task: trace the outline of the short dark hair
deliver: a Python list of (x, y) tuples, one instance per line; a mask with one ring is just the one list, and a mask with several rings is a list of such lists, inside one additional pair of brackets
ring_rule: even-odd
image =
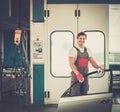
[(86, 37), (87, 39), (87, 36), (85, 32), (80, 32), (79, 34), (78, 32), (77, 38), (78, 40), (78, 37), (82, 35)]

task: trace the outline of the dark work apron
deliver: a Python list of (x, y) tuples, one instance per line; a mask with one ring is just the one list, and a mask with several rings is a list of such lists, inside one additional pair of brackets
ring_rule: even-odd
[[(88, 90), (89, 90), (88, 77), (86, 77), (84, 78), (84, 82), (82, 83), (78, 82), (80, 83), (73, 84), (78, 81), (76, 76), (72, 71), (71, 73), (71, 85), (74, 84), (74, 85), (71, 89), (71, 96), (76, 96), (83, 95), (87, 94)], [(88, 66), (89, 56), (86, 48), (84, 48), (84, 52), (81, 52), (79, 49), (75, 47), (77, 51), (77, 58), (75, 64), (78, 70), (83, 76), (88, 73)]]

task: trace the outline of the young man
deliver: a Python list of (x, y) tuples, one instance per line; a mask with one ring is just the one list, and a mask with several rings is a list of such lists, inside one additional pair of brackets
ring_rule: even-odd
[(87, 38), (87, 36), (84, 32), (80, 32), (79, 34), (78, 32), (77, 39), (77, 46), (70, 49), (69, 54), (69, 63), (72, 70), (71, 74), (72, 76), (71, 80), (71, 84), (72, 84), (78, 80), (79, 82), (80, 83), (76, 83), (71, 89), (71, 96), (83, 95), (87, 94), (88, 89), (89, 91), (88, 77), (85, 77), (84, 79), (84, 75), (88, 73), (88, 63), (90, 62), (93, 67), (97, 69), (100, 69), (101, 72), (104, 72), (104, 69), (99, 66), (94, 59), (93, 60), (92, 54), (90, 49), (85, 47), (84, 44)]

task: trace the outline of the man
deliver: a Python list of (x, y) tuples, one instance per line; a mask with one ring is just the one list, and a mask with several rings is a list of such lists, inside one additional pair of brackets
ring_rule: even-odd
[(72, 70), (71, 74), (72, 76), (71, 80), (71, 84), (72, 84), (77, 81), (79, 81), (79, 83), (76, 83), (71, 89), (71, 96), (82, 95), (88, 94), (87, 93), (87, 92), (89, 89), (88, 81), (88, 77), (85, 77), (84, 79), (84, 75), (88, 73), (88, 63), (90, 62), (93, 67), (97, 69), (100, 69), (101, 72), (104, 72), (104, 69), (99, 66), (96, 62), (92, 56), (91, 50), (90, 49), (85, 47), (84, 44), (87, 38), (87, 36), (84, 32), (80, 32), (77, 36), (77, 46), (70, 49), (69, 54), (69, 63)]

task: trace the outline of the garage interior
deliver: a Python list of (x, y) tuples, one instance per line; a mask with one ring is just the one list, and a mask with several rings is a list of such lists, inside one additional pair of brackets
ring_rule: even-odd
[[(39, 112), (40, 110), (43, 112), (57, 112), (57, 105), (45, 105), (47, 106), (39, 105), (30, 105), (31, 100), (30, 97), (30, 78), (31, 78), (29, 70), (30, 58), (30, 0), (1, 0), (0, 3), (0, 111), (9, 112), (9, 111), (14, 112), (34, 112), (32, 111)], [(120, 93), (119, 90), (120, 82), (119, 84), (120, 78), (119, 74), (114, 74), (113, 80), (114, 82), (113, 87), (114, 85), (114, 104), (119, 104), (118, 99)], [(16, 35), (15, 31), (18, 30), (22, 31), (21, 36), (23, 37), (19, 46), (14, 43), (15, 35)], [(119, 70), (119, 66), (114, 68), (114, 66), (109, 66), (115, 71)], [(117, 93), (116, 91), (117, 88)]]

